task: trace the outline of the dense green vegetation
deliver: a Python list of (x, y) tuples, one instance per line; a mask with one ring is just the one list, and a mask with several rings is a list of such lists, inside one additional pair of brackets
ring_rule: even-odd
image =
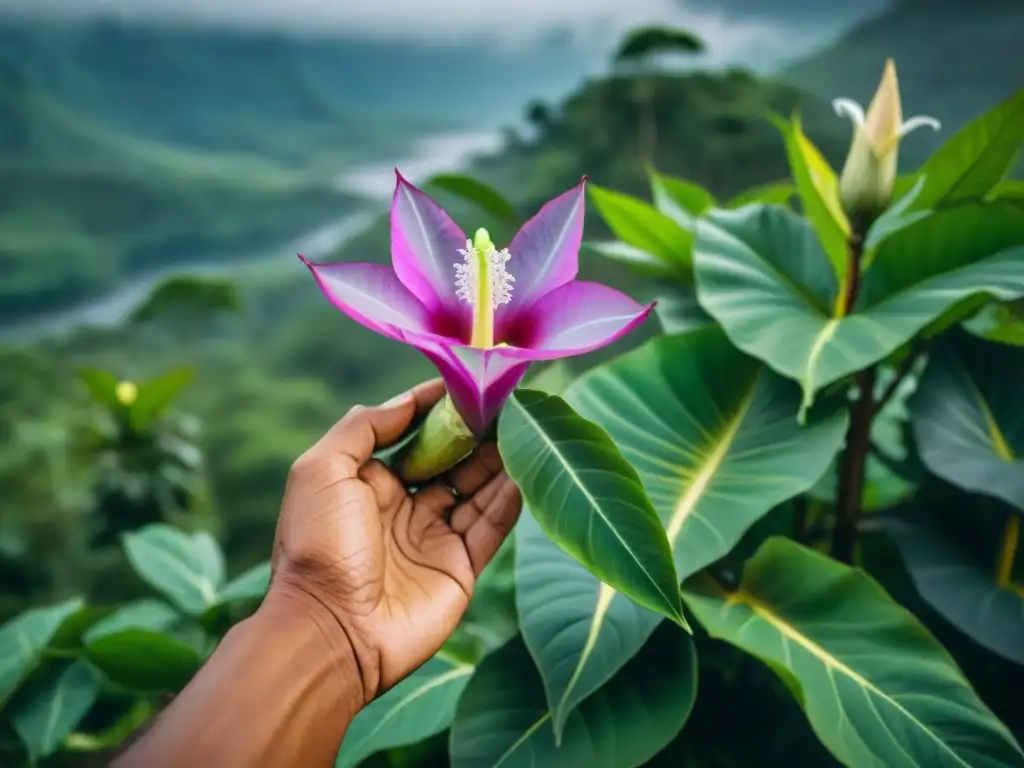
[(878, 62), (890, 56), (898, 59), (905, 115), (926, 114), (942, 120), (945, 133), (937, 135), (924, 134), (908, 143), (901, 157), (904, 168), (916, 168), (937, 148), (946, 132), (957, 130), (980, 113), (1012, 94), (1020, 86), (1024, 60), (1017, 31), (1024, 26), (1024, 5), (1014, 0), (896, 0), (890, 7), (853, 28), (836, 43), (785, 68), (778, 76), (824, 99), (845, 96), (862, 102), (868, 100), (878, 81)]
[[(293, 460), (353, 403), (380, 401), (434, 371), (422, 357), (350, 323), (322, 300), (304, 268), (284, 266), (240, 268), (231, 278), (242, 302), (214, 300), (156, 309), (113, 331), (81, 330), (70, 337), (0, 354), (0, 621), (27, 608), (84, 595), (95, 605), (152, 597), (161, 592), (129, 569), (115, 531), (136, 528), (157, 515), (183, 527), (210, 530), (223, 547), (229, 578), (265, 561), (286, 473)], [(326, 141), (275, 143), (261, 127), (246, 152), (218, 149), (210, 111), (190, 117), (193, 143), (146, 133), (145, 115), (119, 115), (111, 126), (62, 99), (63, 92), (9, 64), (0, 69), (0, 102), (22, 117), (0, 127), (0, 312), (33, 310), (112, 285), (126, 272), (188, 253), (267, 250), (290, 235), (358, 203), (325, 189), (323, 175), (348, 161)], [(842, 166), (851, 126), (833, 115), (826, 99), (834, 95), (868, 96), (824, 83), (812, 95), (741, 72), (699, 72), (685, 76), (624, 74), (590, 82), (560, 103), (530, 106), (531, 132), (511, 133), (505, 151), (476, 163), (470, 172), (508, 197), (519, 220), (586, 174), (600, 187), (650, 199), (650, 179), (639, 158), (645, 105), (653, 105), (656, 131), (652, 165), (661, 173), (701, 184), (722, 202), (750, 188), (790, 178), (785, 145), (767, 113), (802, 114), (804, 129), (834, 168)], [(824, 766), (838, 764), (809, 729), (798, 702), (768, 668), (692, 624), (701, 665), (698, 698), (684, 730), (647, 764), (725, 768), (788, 763)], [(1001, 660), (943, 617), (950, 610), (910, 576), (887, 536), (864, 536), (859, 554), (894, 598), (913, 611), (949, 650), (984, 702), (1020, 737), (1020, 667)], [(153, 381), (185, 365), (196, 371), (153, 432), (141, 467), (120, 461), (118, 445), (136, 446), (132, 432), (112, 427), (112, 403), (102, 381), (75, 376), (80, 366), (112, 371), (116, 380)], [(169, 631), (188, 648), (154, 688), (176, 691), (227, 624), (250, 608), (261, 582), (231, 591), (226, 577), (208, 614), (169, 594), (174, 609), (156, 608), (155, 633)], [(836, 494), (827, 477), (796, 503), (779, 505), (746, 535), (736, 551), (746, 557), (766, 535), (804, 527), (809, 545), (827, 550), (829, 514)], [(94, 735), (124, 717), (108, 740), (71, 739), (78, 749), (106, 749), (159, 706), (160, 696), (104, 684), (97, 703), (75, 730)], [(893, 468), (911, 475), (922, 468), (898, 449), (867, 465), (865, 529), (909, 487)], [(581, 257), (583, 275), (627, 290), (639, 298), (663, 294), (668, 280), (644, 278), (587, 250)], [(441, 735), (416, 746), (379, 753), (367, 765), (445, 765), (448, 737)], [(467, 231), (482, 224), (506, 241), (513, 224), (451, 194), (433, 190)], [(898, 50), (884, 46), (869, 65), (874, 85), (885, 53), (897, 55), (908, 114), (931, 111), (918, 103), (932, 92)], [(976, 549), (985, 567), (965, 568), (985, 586), (994, 570), (987, 562), (1006, 504), (980, 505)], [(386, 262), (389, 256), (387, 229), (380, 223), (343, 249), (345, 258)], [(653, 317), (640, 331), (603, 352), (572, 361), (570, 372), (598, 364), (644, 342), (660, 330)], [(511, 570), (497, 570), (495, 591), (482, 590), (496, 607), (486, 619), (508, 629)], [(942, 502), (951, 521), (972, 497), (956, 496), (944, 480), (932, 477), (919, 492)], [(901, 402), (878, 421), (878, 439), (888, 452), (907, 423)], [(332, 135), (318, 115), (320, 96), (309, 96), (309, 121), (294, 136)], [(19, 736), (3, 721), (1, 763), (23, 759)], [(611, 231), (591, 204), (585, 236), (588, 241), (608, 241)], [(118, 654), (101, 640), (109, 627), (92, 635), (96, 664)], [(961, 73), (978, 88), (1005, 69), (990, 64), (990, 70)], [(52, 758), (45, 764), (81, 764), (77, 753)], [(906, 159), (927, 136), (913, 135), (903, 146)], [(748, 360), (723, 344), (720, 360)], [(845, 73), (845, 62), (829, 64), (835, 82)], [(500, 632), (481, 641), (488, 648), (509, 636)], [(44, 688), (59, 664), (34, 681)], [(281, 101), (280, 114), (306, 108)], [(319, 80), (329, 80), (325, 52)], [(744, 723), (744, 739), (736, 739), (736, 722)], [(75, 646), (74, 630), (59, 640)], [(24, 68), (40, 73), (43, 59)]]

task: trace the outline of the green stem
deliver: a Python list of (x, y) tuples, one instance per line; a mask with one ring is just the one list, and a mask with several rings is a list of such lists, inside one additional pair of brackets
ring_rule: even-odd
[(456, 465), (477, 447), (479, 440), (466, 425), (447, 394), (428, 414), (420, 430), (407, 446), (401, 450), (396, 458), (397, 473), (401, 479), (410, 484), (417, 485), (440, 475)]
[[(874, 366), (857, 374), (858, 395), (850, 410), (850, 420), (838, 475), (836, 518), (832, 541), (832, 553), (835, 558), (844, 563), (852, 564), (858, 536), (858, 526), (862, 512), (862, 495), (866, 472), (867, 457), (870, 447), (871, 423), (876, 412), (874, 392), (878, 369)], [(854, 306), (859, 292), (861, 264), (863, 256), (863, 237), (855, 233), (849, 240), (849, 266), (847, 288), (843, 301), (843, 315), (849, 314)]]

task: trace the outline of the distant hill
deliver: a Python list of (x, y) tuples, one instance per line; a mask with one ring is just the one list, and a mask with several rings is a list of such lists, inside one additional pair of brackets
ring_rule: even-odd
[(395, 123), (372, 122), (318, 90), (312, 79), (302, 71), (290, 40), (267, 33), (240, 34), (130, 26), (111, 21), (70, 24), (23, 20), (0, 20), (0, 58), (16, 65), (30, 84), (102, 127), (128, 135), (200, 148), (236, 152), (257, 152), (297, 161), (320, 145), (381, 146), (409, 132)]
[(28, 314), (104, 291), (130, 273), (180, 260), (230, 256), (242, 250), (269, 248), (355, 208), (361, 201), (331, 189), (328, 177), (247, 156), (192, 150), (120, 134), (101, 127), (34, 86), (17, 66), (0, 60), (0, 319)]
[(529, 51), (499, 49), (472, 43), (440, 45), (358, 39), (344, 36), (317, 37), (250, 30), (161, 26), (102, 19), (69, 23), (17, 17), (0, 19), (0, 56), (17, 63), (31, 83), (100, 125), (133, 135), (218, 150), (287, 152), (288, 147), (319, 142), (376, 144), (428, 128), (453, 127), (467, 123), (491, 126), (518, 110), (519, 104), (537, 93), (552, 94), (568, 89), (587, 68), (578, 51), (557, 38), (541, 41)]
[(864, 103), (869, 101), (878, 83), (886, 56), (895, 58), (906, 115), (925, 114), (939, 118), (944, 125), (941, 134), (923, 130), (905, 143), (900, 155), (906, 167), (914, 167), (963, 124), (996, 104), (1024, 86), (1024, 47), (1021, 36), (1024, 25), (1024, 2), (1017, 0), (898, 0), (891, 8), (853, 28), (835, 44), (784, 69), (778, 76), (826, 100), (842, 95)]

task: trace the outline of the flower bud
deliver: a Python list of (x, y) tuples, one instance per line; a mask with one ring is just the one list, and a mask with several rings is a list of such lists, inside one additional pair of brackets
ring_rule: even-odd
[(928, 126), (939, 131), (940, 123), (932, 117), (918, 116), (903, 123), (901, 101), (895, 65), (892, 59), (887, 59), (880, 83), (866, 115), (860, 105), (848, 99), (839, 98), (833, 101), (833, 107), (838, 115), (848, 117), (854, 124), (853, 140), (839, 180), (839, 198), (845, 212), (855, 226), (860, 222), (862, 230), (882, 212), (886, 209), (891, 201), (897, 173), (899, 143), (904, 136), (919, 127)]

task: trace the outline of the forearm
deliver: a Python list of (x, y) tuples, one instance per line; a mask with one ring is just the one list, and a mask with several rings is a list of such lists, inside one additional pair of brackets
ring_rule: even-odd
[(228, 768), (307, 766), (332, 766), (348, 724), (363, 705), (363, 684), (353, 651), (336, 624), (300, 595), (272, 593), (255, 615), (231, 629), (204, 667), (147, 732), (112, 766), (116, 768), (153, 768), (186, 766)]

